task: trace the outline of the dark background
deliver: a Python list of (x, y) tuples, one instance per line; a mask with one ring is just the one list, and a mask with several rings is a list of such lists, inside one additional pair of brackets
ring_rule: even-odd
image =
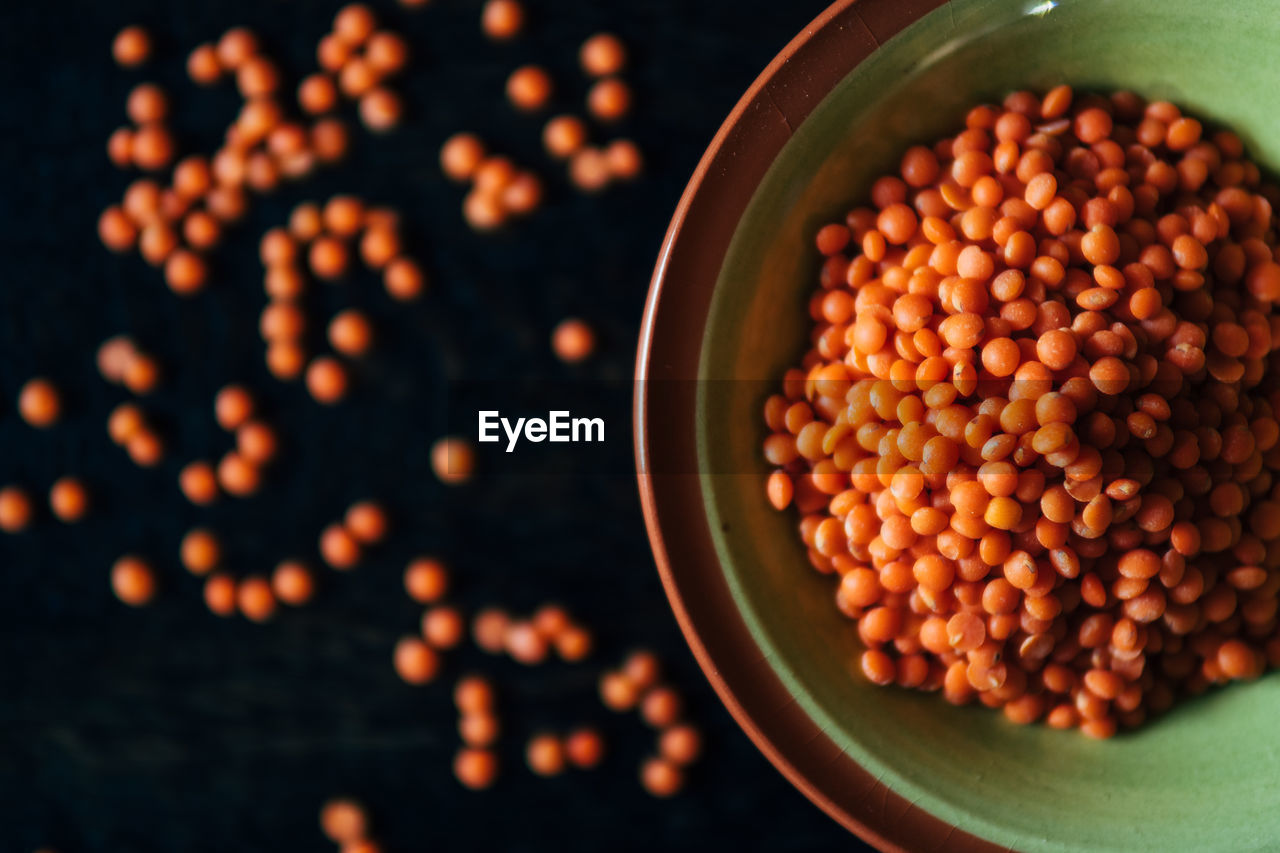
[[(491, 44), (480, 35), (478, 0), (439, 0), (421, 11), (375, 2), (380, 18), (411, 41), (411, 70), (396, 84), (408, 106), (403, 127), (382, 138), (355, 127), (348, 161), (261, 199), (212, 256), (212, 283), (198, 298), (178, 300), (136, 255), (113, 256), (96, 241), (96, 219), (134, 177), (110, 166), (104, 148), (134, 84), (155, 79), (170, 91), (182, 153), (210, 153), (240, 104), (232, 85), (199, 89), (184, 76), (185, 54), (236, 24), (255, 28), (292, 87), (314, 68), (314, 49), (339, 2), (202, 2), (10, 3), (0, 15), (0, 64), (7, 103), (0, 122), (0, 238), (6, 263), (0, 294), (0, 483), (20, 483), (42, 499), (56, 477), (73, 473), (90, 483), (96, 504), (89, 520), (70, 528), (43, 513), (27, 533), (0, 537), (0, 850), (327, 850), (315, 818), (324, 799), (347, 792), (368, 802), (386, 849), (859, 848), (857, 842), (794, 791), (751, 745), (718, 702), (683, 644), (652, 566), (633, 477), (610, 466), (579, 466), (572, 451), (490, 458), (473, 484), (450, 489), (431, 476), (427, 448), (447, 428), (448, 383), (515, 379), (594, 382), (616, 454), (630, 453), (628, 380), (648, 278), (676, 199), (721, 120), (768, 60), (826, 4), (746, 0), (656, 0), (627, 4), (528, 0), (526, 33), (513, 43)], [(255, 320), (264, 303), (256, 240), (300, 201), (346, 191), (402, 209), (407, 243), (431, 273), (431, 291), (419, 304), (394, 305), (366, 272), (339, 286), (318, 286), (309, 313), (317, 330), (338, 307), (363, 306), (378, 326), (377, 353), (356, 369), (356, 388), (346, 403), (328, 410), (265, 373)], [(465, 648), (449, 655), (445, 675), (424, 689), (404, 685), (390, 667), (395, 638), (415, 631), (421, 610), (402, 593), (401, 569), (417, 553), (441, 554), (454, 566), (455, 601), (469, 611), (494, 603), (524, 614), (547, 600), (562, 601), (597, 634), (598, 650), (588, 663), (527, 668)], [(527, 61), (547, 65), (558, 85), (554, 110), (581, 112), (586, 84), (575, 63), (578, 44), (599, 29), (616, 30), (630, 47), (635, 110), (616, 132), (594, 128), (595, 140), (632, 135), (648, 157), (643, 179), (592, 198), (575, 193), (539, 146), (542, 116), (518, 115), (503, 99), (505, 75)], [(265, 572), (287, 555), (314, 561), (317, 532), (358, 497), (381, 498), (392, 511), (395, 534), (351, 574), (321, 570), (317, 602), (262, 626), (208, 614), (195, 579), (177, 565), (178, 539), (195, 523), (218, 529), (235, 573)], [(655, 738), (634, 715), (612, 715), (595, 699), (596, 676), (636, 645), (658, 649), (707, 739), (706, 755), (677, 799), (659, 802), (640, 790), (636, 770)], [(175, 476), (186, 460), (220, 457), (230, 442), (212, 423), (212, 394), (229, 380), (249, 383), (283, 436), (284, 451), (259, 495), (198, 510), (179, 497)], [(457, 130), (473, 130), (547, 179), (545, 208), (494, 236), (473, 235), (459, 217), (463, 189), (442, 179), (436, 160), (441, 141)], [(165, 386), (146, 402), (170, 449), (157, 470), (139, 470), (105, 436), (106, 413), (129, 395), (96, 376), (93, 351), (105, 337), (128, 332), (163, 362)], [(449, 771), (458, 742), (449, 691), (456, 674), (474, 669), (493, 675), (501, 693), (503, 775), (492, 791), (469, 793)], [(523, 744), (536, 729), (565, 730), (583, 722), (601, 726), (610, 746), (603, 769), (540, 781), (522, 765)], [(163, 586), (155, 606), (134, 611), (111, 596), (108, 566), (126, 551), (152, 558)], [(43, 373), (64, 389), (66, 419), (51, 432), (29, 429), (13, 411), (21, 382)], [(588, 318), (600, 335), (599, 353), (583, 366), (561, 366), (547, 345), (552, 326), (568, 314)], [(156, 56), (142, 70), (124, 71), (110, 61), (111, 37), (129, 22), (151, 28)]]

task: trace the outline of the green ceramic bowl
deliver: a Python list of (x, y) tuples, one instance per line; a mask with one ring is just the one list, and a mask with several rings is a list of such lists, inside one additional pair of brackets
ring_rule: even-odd
[(708, 675), (746, 730), (789, 777), (833, 816), (886, 849), (1015, 849), (1027, 851), (1280, 850), (1280, 676), (1215, 691), (1134, 732), (1103, 743), (1040, 726), (1018, 727), (985, 708), (952, 708), (935, 695), (873, 687), (859, 675), (857, 634), (833, 606), (833, 582), (809, 569), (791, 514), (774, 512), (763, 499), (761, 403), (806, 347), (808, 294), (817, 273), (812, 233), (866, 196), (871, 179), (894, 166), (903, 148), (961, 127), (966, 107), (1019, 88), (1133, 89), (1150, 98), (1164, 98), (1240, 132), (1252, 156), (1265, 165), (1280, 166), (1280, 8), (1268, 0), (1124, 2), (1113, 0), (958, 0), (948, 3), (863, 0), (836, 4), (789, 46), (745, 96), (710, 148), (678, 210), (654, 278), (639, 354), (636, 421), (641, 488), (655, 553), (679, 619)]

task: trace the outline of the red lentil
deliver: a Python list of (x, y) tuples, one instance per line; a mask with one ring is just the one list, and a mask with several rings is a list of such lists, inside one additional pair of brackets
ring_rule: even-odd
[(0, 530), (10, 534), (20, 532), (27, 528), (33, 516), (33, 508), (31, 500), (25, 491), (16, 486), (6, 486), (0, 489)]
[(476, 644), (481, 650), (491, 654), (498, 654), (503, 652), (507, 629), (510, 619), (507, 613), (497, 608), (486, 608), (477, 613), (472, 622), (472, 636)]
[(526, 747), (526, 760), (530, 769), (539, 776), (548, 777), (559, 775), (565, 770), (566, 758), (564, 745), (560, 738), (552, 734), (542, 733), (532, 737)]
[(664, 730), (659, 737), (659, 752), (665, 758), (679, 765), (687, 765), (695, 762), (701, 753), (702, 741), (699, 731), (691, 725), (686, 723), (672, 726)]
[(136, 556), (124, 556), (114, 563), (111, 574), (111, 584), (116, 597), (125, 604), (136, 607), (145, 606), (153, 600), (156, 592), (156, 582), (154, 572), (148, 563)]
[(490, 39), (497, 41), (509, 40), (519, 34), (524, 22), (524, 10), (522, 4), (516, 0), (487, 0), (482, 10), (481, 29)]
[(440, 601), (449, 588), (448, 569), (440, 560), (427, 557), (414, 559), (407, 567), (404, 574), (404, 586), (410, 598), (419, 603), (428, 604)]
[(594, 348), (595, 340), (594, 333), (589, 325), (576, 318), (570, 318), (559, 323), (553, 331), (552, 340), (552, 347), (558, 358), (569, 363), (576, 363), (590, 356)]
[(359, 803), (349, 798), (330, 799), (321, 808), (319, 819), (321, 830), (325, 836), (336, 844), (351, 844), (365, 839), (369, 831), (369, 820), (365, 808)]
[(534, 65), (527, 65), (516, 69), (508, 78), (506, 84), (506, 93), (508, 98), (515, 107), (526, 112), (535, 112), (545, 107), (552, 95), (553, 86), (550, 76), (544, 68)]
[(587, 131), (585, 123), (576, 116), (564, 115), (550, 119), (544, 127), (542, 138), (544, 147), (551, 156), (560, 159), (567, 159), (581, 149), (587, 140)]
[(465, 621), (457, 608), (449, 606), (437, 606), (424, 613), (421, 625), (423, 638), (433, 647), (439, 649), (451, 649), (460, 644), (465, 637), (466, 631)]
[(393, 660), (396, 673), (406, 682), (413, 685), (422, 685), (434, 680), (439, 671), (440, 661), (438, 654), (428, 644), (418, 637), (406, 636), (399, 640), (394, 650)]
[(180, 561), (187, 570), (195, 575), (205, 575), (217, 567), (221, 560), (221, 545), (215, 534), (210, 530), (203, 528), (194, 528), (185, 535), (180, 545)]
[(113, 57), (118, 64), (124, 67), (136, 67), (144, 63), (149, 59), (151, 51), (151, 41), (149, 33), (142, 26), (132, 25), (124, 28), (117, 34), (113, 42), (112, 49)]
[(466, 439), (459, 437), (445, 437), (436, 441), (431, 448), (431, 462), (433, 471), (438, 479), (449, 485), (458, 485), (469, 481), (473, 475), (475, 463), (473, 446)]
[(55, 425), (60, 418), (62, 409), (61, 397), (57, 389), (50, 380), (43, 378), (34, 378), (25, 383), (20, 392), (18, 400), (18, 410), (23, 420), (33, 427), (44, 429)]
[(252, 621), (260, 623), (268, 621), (273, 617), (276, 610), (276, 599), (271, 585), (265, 577), (250, 575), (241, 580), (237, 587), (237, 605), (241, 613)]
[(600, 121), (609, 122), (618, 121), (629, 112), (631, 104), (631, 93), (629, 87), (617, 78), (610, 77), (601, 80), (593, 85), (587, 94), (587, 110)]
[(206, 506), (214, 502), (219, 497), (218, 479), (212, 464), (202, 459), (185, 465), (179, 473), (179, 487), (183, 494), (191, 503), (201, 506)]
[[(1235, 142), (1225, 144), (1170, 104), (1144, 105), (1135, 95), (1079, 99), (1061, 85), (1039, 100), (1026, 91), (971, 113), (969, 128), (935, 146), (909, 148), (895, 173), (873, 183), (870, 204), (815, 232), (824, 272), (813, 297), (814, 347), (766, 406), (767, 498), (777, 509), (800, 508), (800, 532), (814, 566), (838, 575), (837, 605), (858, 624), (864, 675), (875, 683), (939, 689), (948, 701), (1001, 707), (1011, 723), (1045, 722), (1101, 739), (1168, 707), (1175, 690), (1260, 675), (1276, 632), (1276, 562), (1267, 556), (1280, 536), (1280, 508), (1266, 484), (1280, 468), (1275, 441), (1280, 391), (1269, 373), (1273, 304), (1280, 299), (1280, 266), (1269, 212), (1276, 193)], [(615, 675), (607, 689), (619, 707), (634, 699)]]
[(582, 45), (579, 52), (579, 58), (582, 69), (588, 75), (594, 77), (603, 77), (619, 73), (626, 64), (626, 50), (619, 38), (611, 33), (599, 33), (587, 39)]
[(322, 559), (334, 569), (347, 570), (354, 568), (361, 558), (360, 542), (341, 524), (331, 524), (322, 531), (319, 542), (319, 549)]
[(388, 263), (384, 271), (384, 286), (390, 296), (399, 301), (411, 301), (419, 298), (426, 286), (426, 276), (416, 262), (408, 258), (398, 257)]
[(664, 728), (674, 725), (683, 710), (683, 702), (677, 693), (670, 687), (656, 687), (649, 690), (644, 696), (641, 702), (640, 713), (643, 720), (648, 724), (656, 728)]
[(236, 582), (231, 576), (223, 573), (215, 573), (208, 576), (203, 589), (203, 595), (206, 605), (211, 612), (219, 616), (228, 617), (234, 614), (237, 606), (237, 599)]
[(453, 766), (454, 774), (461, 784), (472, 790), (481, 790), (491, 787), (497, 779), (498, 771), (498, 763), (496, 755), (491, 750), (472, 748), (464, 748), (457, 753)]
[(356, 309), (347, 309), (334, 317), (328, 328), (328, 336), (330, 343), (337, 352), (352, 357), (358, 357), (367, 354), (372, 342), (372, 328), (366, 316)]
[(599, 765), (604, 757), (604, 743), (602, 738), (596, 730), (588, 728), (581, 728), (570, 733), (565, 739), (565, 748), (566, 756), (571, 764), (580, 769), (591, 769)]
[(79, 479), (72, 477), (62, 477), (51, 486), (49, 501), (51, 510), (56, 517), (67, 523), (74, 523), (82, 520), (89, 507), (89, 492)]
[(338, 404), (346, 395), (348, 388), (347, 370), (335, 359), (323, 356), (315, 358), (307, 367), (305, 379), (308, 391), (317, 402), (326, 405)]
[(314, 581), (311, 572), (304, 563), (294, 560), (286, 560), (277, 565), (271, 576), (271, 588), (277, 600), (292, 606), (300, 606), (310, 601), (314, 594)]
[(665, 798), (673, 796), (680, 791), (684, 783), (683, 772), (677, 764), (665, 758), (655, 757), (647, 759), (642, 765), (640, 777), (642, 785), (647, 792), (656, 797)]

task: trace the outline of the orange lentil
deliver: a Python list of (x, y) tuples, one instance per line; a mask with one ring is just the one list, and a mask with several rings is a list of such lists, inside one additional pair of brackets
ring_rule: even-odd
[(256, 492), (261, 484), (261, 473), (257, 466), (235, 450), (224, 455), (217, 466), (216, 475), (219, 486), (229, 494), (239, 497), (245, 497)]
[(553, 86), (550, 76), (544, 68), (534, 65), (525, 65), (513, 71), (506, 81), (506, 94), (509, 101), (518, 109), (528, 112), (535, 112), (545, 107), (552, 95)]
[(24, 384), (18, 396), (18, 411), (22, 418), (31, 426), (42, 429), (51, 427), (58, 422), (62, 411), (61, 395), (50, 380), (43, 378), (34, 378)]
[(591, 327), (581, 320), (574, 318), (569, 318), (558, 324), (552, 333), (552, 348), (558, 358), (568, 363), (580, 362), (589, 356), (594, 349), (595, 337)]
[(328, 526), (320, 533), (319, 548), (322, 559), (332, 568), (343, 571), (353, 569), (361, 559), (362, 553), (359, 540), (343, 525), (334, 523)]
[(215, 420), (221, 428), (227, 431), (234, 431), (254, 415), (255, 405), (252, 396), (242, 385), (227, 385), (216, 394), (214, 404)]
[(116, 252), (123, 252), (132, 249), (137, 240), (138, 230), (135, 224), (121, 208), (114, 206), (105, 209), (98, 221), (98, 231), (100, 240), (110, 250)]
[(613, 177), (607, 157), (603, 150), (591, 147), (583, 147), (570, 157), (570, 180), (580, 190), (590, 193), (598, 192), (604, 189)]
[(131, 25), (122, 29), (113, 40), (112, 49), (113, 58), (120, 66), (130, 68), (144, 64), (150, 57), (151, 51), (151, 40), (150, 35), (146, 29), (137, 25)]
[(491, 231), (501, 226), (505, 220), (506, 212), (503, 206), (499, 192), (487, 192), (477, 189), (471, 192), (464, 198), (463, 209), (463, 216), (470, 227), (477, 231)]
[(209, 574), (221, 561), (221, 545), (215, 534), (206, 528), (192, 528), (184, 537), (180, 546), (180, 561), (187, 570), (197, 576)]
[(353, 196), (345, 195), (335, 195), (322, 208), (322, 220), (325, 227), (333, 234), (339, 237), (353, 237), (364, 224), (365, 205), (361, 200)]
[(640, 716), (646, 723), (655, 728), (665, 728), (675, 724), (683, 709), (683, 702), (677, 693), (670, 687), (654, 687), (645, 694), (640, 704)]
[(162, 460), (164, 452), (164, 446), (158, 435), (146, 428), (143, 428), (132, 434), (125, 443), (126, 451), (134, 463), (142, 467), (154, 467)]
[(314, 358), (306, 368), (305, 381), (307, 390), (316, 401), (324, 405), (335, 405), (345, 398), (348, 388), (348, 380), (346, 370), (336, 359), (325, 356)]
[(194, 252), (179, 248), (168, 255), (164, 268), (166, 283), (173, 292), (182, 296), (190, 296), (203, 289), (207, 278), (207, 270), (203, 259)]
[(108, 159), (116, 166), (123, 169), (127, 168), (133, 163), (132, 148), (133, 130), (127, 127), (120, 127), (109, 136), (107, 145)]
[(351, 505), (344, 517), (344, 524), (348, 532), (363, 544), (376, 544), (385, 538), (389, 524), (385, 510), (375, 502), (363, 501)]
[(602, 77), (619, 73), (625, 66), (627, 57), (625, 48), (620, 39), (611, 33), (598, 33), (585, 40), (579, 50), (579, 61), (583, 71), (588, 75), (594, 77)]
[(441, 167), (446, 176), (455, 181), (465, 181), (471, 178), (484, 160), (487, 152), (483, 143), (476, 135), (469, 133), (458, 133), (447, 139), (441, 149), (440, 156)]
[(343, 797), (331, 799), (322, 805), (319, 818), (320, 827), (323, 833), (330, 841), (340, 845), (356, 843), (365, 839), (369, 831), (369, 820), (365, 808), (353, 799)]
[(316, 115), (330, 112), (336, 108), (338, 100), (338, 91), (332, 77), (323, 73), (315, 73), (303, 79), (297, 89), (297, 99), (300, 107), (309, 114)]
[(466, 624), (461, 614), (456, 608), (448, 606), (438, 606), (427, 611), (423, 616), (421, 625), (423, 638), (432, 646), (438, 649), (446, 649), (453, 648), (460, 644), (466, 635)]
[(603, 759), (605, 749), (603, 739), (596, 730), (588, 728), (581, 728), (572, 732), (566, 737), (564, 742), (566, 757), (571, 764), (580, 769), (591, 769), (599, 765)]
[(166, 168), (172, 161), (175, 150), (175, 143), (169, 130), (160, 124), (150, 123), (142, 126), (135, 133), (132, 140), (131, 149), (135, 165), (145, 171), (156, 171)]
[(123, 556), (114, 563), (111, 573), (111, 586), (117, 598), (123, 603), (136, 607), (145, 606), (153, 600), (156, 593), (156, 581), (154, 571), (148, 563), (136, 556)]
[(79, 479), (72, 477), (63, 477), (56, 481), (51, 488), (49, 497), (50, 509), (57, 518), (66, 523), (74, 523), (82, 520), (89, 507), (89, 492)]
[(414, 560), (407, 566), (404, 575), (404, 586), (409, 597), (419, 603), (434, 603), (440, 601), (448, 589), (449, 583), (448, 570), (442, 562), (433, 558), (422, 557)]
[[(182, 233), (190, 247), (198, 249), (207, 249), (217, 244), (221, 234), (221, 228), (217, 220), (207, 212), (202, 210), (195, 210), (186, 215), (182, 224)], [(146, 260), (153, 265), (160, 265), (177, 246), (177, 235), (166, 226), (160, 223), (153, 223), (144, 228), (140, 249)], [(158, 228), (164, 229), (148, 236), (148, 232)], [(156, 238), (162, 238), (163, 242), (156, 244)]]
[(400, 240), (393, 227), (383, 226), (369, 226), (361, 237), (360, 246), (361, 259), (371, 268), (377, 270), (383, 269), (400, 254)]
[(486, 608), (477, 613), (472, 622), (472, 635), (476, 645), (484, 651), (491, 654), (500, 654), (503, 650), (506, 633), (510, 618), (506, 612), (496, 608)]
[(515, 37), (521, 31), (524, 21), (524, 10), (522, 4), (516, 0), (487, 0), (482, 9), (481, 18), (481, 29), (488, 38), (497, 41), (504, 41)]
[(405, 636), (398, 641), (393, 651), (393, 662), (396, 673), (408, 684), (422, 685), (433, 681), (438, 673), (441, 663), (438, 653), (419, 637)]
[(505, 212), (521, 216), (529, 214), (539, 206), (542, 200), (542, 185), (540, 179), (530, 171), (520, 171), (502, 191), (499, 197), (500, 203)]
[(362, 3), (352, 3), (342, 8), (336, 13), (333, 23), (333, 33), (347, 44), (353, 47), (357, 47), (365, 43), (373, 32), (376, 26), (376, 19), (371, 9)]
[(268, 621), (273, 617), (276, 610), (276, 598), (270, 583), (266, 578), (256, 575), (251, 575), (242, 579), (237, 586), (236, 595), (237, 607), (244, 616), (252, 621), (260, 623)]
[(189, 54), (186, 66), (187, 72), (192, 81), (204, 86), (212, 85), (220, 79), (222, 72), (222, 68), (216, 48), (211, 44), (206, 43), (198, 46)]
[(372, 328), (366, 316), (356, 309), (348, 309), (341, 312), (331, 320), (328, 330), (328, 338), (335, 351), (351, 357), (358, 357), (367, 354), (372, 344)]
[(591, 632), (581, 626), (571, 625), (565, 628), (554, 637), (552, 641), (558, 655), (564, 660), (570, 662), (578, 662), (586, 659), (591, 653), (594, 643)]
[(384, 30), (373, 33), (369, 38), (365, 48), (365, 56), (371, 66), (383, 76), (393, 75), (404, 69), (408, 58), (408, 47), (405, 39), (396, 33)]
[(30, 523), (34, 512), (31, 500), (25, 491), (16, 486), (6, 486), (0, 489), (0, 529), (7, 533), (16, 533), (26, 529)]
[(461, 678), (455, 685), (453, 693), (454, 704), (460, 713), (465, 716), (473, 716), (492, 713), (495, 702), (495, 694), (492, 684), (482, 676), (474, 675)]
[(587, 96), (587, 109), (593, 116), (601, 121), (608, 122), (618, 121), (629, 112), (631, 104), (631, 93), (629, 87), (617, 78), (609, 77), (600, 80), (591, 86)]
[(244, 423), (236, 429), (236, 448), (240, 456), (253, 465), (260, 466), (268, 464), (275, 456), (278, 445), (275, 431), (265, 423), (251, 420)]
[(432, 445), (431, 452), (432, 469), (437, 478), (446, 484), (455, 485), (461, 484), (471, 479), (475, 466), (474, 451), (471, 444), (466, 439), (458, 437), (448, 437), (439, 439)]
[(565, 745), (558, 736), (547, 733), (533, 735), (526, 746), (526, 761), (531, 771), (540, 776), (549, 777), (558, 775), (564, 771), (566, 763)]
[(107, 431), (112, 441), (118, 445), (125, 445), (136, 435), (146, 430), (147, 426), (145, 418), (140, 409), (132, 403), (122, 403), (114, 409), (108, 418)]
[(645, 760), (641, 767), (641, 772), (640, 776), (642, 785), (647, 792), (656, 797), (665, 798), (673, 796), (680, 791), (684, 783), (683, 773), (677, 764), (665, 758), (655, 757)]
[(548, 651), (548, 642), (530, 622), (516, 621), (507, 623), (503, 638), (503, 648), (511, 658), (522, 664), (531, 665), (541, 663), (546, 659)]
[(195, 461), (183, 467), (179, 474), (179, 486), (183, 494), (191, 503), (202, 506), (208, 505), (214, 502), (219, 495), (218, 486), (218, 479), (213, 466), (208, 461)]
[(383, 87), (375, 87), (360, 95), (359, 108), (359, 115), (366, 128), (376, 132), (386, 132), (399, 125), (403, 112), (403, 106), (400, 96), (389, 88)]
[(325, 118), (316, 122), (311, 129), (311, 148), (319, 162), (326, 163), (333, 163), (339, 161), (345, 156), (348, 145), (348, 136), (346, 125), (338, 118)]
[(466, 787), (472, 790), (481, 790), (491, 787), (497, 779), (498, 771), (498, 763), (496, 755), (491, 750), (474, 748), (464, 748), (459, 751), (455, 757), (453, 769), (456, 778)]
[(213, 573), (207, 577), (203, 590), (203, 597), (207, 607), (215, 615), (226, 617), (233, 615), (237, 607), (236, 598), (237, 593), (235, 580), (229, 575), (222, 573)]
[(620, 672), (605, 672), (599, 682), (599, 693), (602, 703), (611, 710), (618, 711), (626, 711), (634, 708), (640, 699), (640, 691), (632, 681)]
[[(587, 138), (587, 130), (584, 122), (576, 116), (563, 115), (550, 119), (544, 127), (542, 137), (544, 147), (551, 156), (560, 159), (568, 159), (585, 145)], [(478, 156), (483, 157), (482, 149)]]
[(659, 753), (668, 760), (682, 766), (691, 764), (697, 760), (701, 753), (702, 745), (702, 739), (698, 729), (688, 723), (671, 726), (663, 731), (659, 738)]

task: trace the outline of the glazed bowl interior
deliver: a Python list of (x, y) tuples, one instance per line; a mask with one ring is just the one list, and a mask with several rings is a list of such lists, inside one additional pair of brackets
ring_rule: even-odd
[(1063, 0), (956, 0), (922, 17), (865, 59), (818, 104), (774, 161), (737, 226), (712, 297), (699, 368), (703, 380), (774, 380), (699, 383), (698, 450), (702, 471), (733, 472), (704, 475), (704, 500), (716, 549), (732, 594), (756, 641), (797, 702), (844, 751), (905, 800), (980, 838), (1019, 850), (1272, 850), (1280, 841), (1280, 678), (1275, 675), (1189, 701), (1136, 732), (1102, 742), (1040, 726), (1019, 727), (983, 707), (953, 708), (936, 695), (873, 687), (859, 673), (856, 631), (833, 605), (834, 583), (809, 569), (792, 512), (778, 513), (764, 502), (761, 403), (786, 368), (799, 363), (811, 324), (806, 310), (819, 262), (811, 243), (815, 230), (866, 199), (871, 180), (895, 166), (903, 148), (955, 131), (972, 103), (999, 100), (1010, 90), (1068, 83), (1078, 91), (1132, 89), (1149, 98), (1168, 98), (1204, 119), (1229, 125), (1243, 135), (1249, 154), (1272, 171), (1280, 162), (1280, 111), (1277, 106), (1274, 46), (1280, 43), (1280, 18), (1271, 2)]

